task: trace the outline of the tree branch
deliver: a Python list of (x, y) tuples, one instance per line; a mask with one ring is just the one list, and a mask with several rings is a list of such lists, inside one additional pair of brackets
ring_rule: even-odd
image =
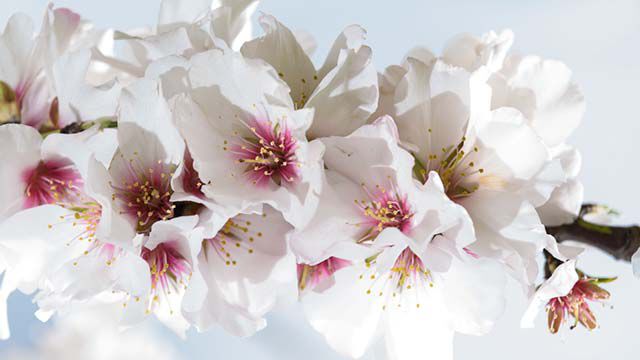
[(573, 223), (557, 226), (552, 226), (546, 227), (547, 233), (555, 237), (558, 242), (569, 241), (574, 241), (595, 247), (609, 254), (619, 260), (630, 261), (632, 256), (640, 247), (640, 226), (614, 226), (595, 224), (584, 219), (584, 216), (604, 207), (592, 204), (583, 205), (579, 216)]

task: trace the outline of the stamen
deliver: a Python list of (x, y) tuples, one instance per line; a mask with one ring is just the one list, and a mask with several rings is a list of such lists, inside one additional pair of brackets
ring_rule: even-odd
[(297, 181), (299, 174), (297, 168), (299, 164), (296, 153), (298, 147), (297, 140), (283, 121), (274, 126), (270, 120), (262, 120), (254, 119), (245, 124), (250, 131), (250, 135), (246, 137), (238, 136), (234, 145), (222, 148), (231, 153), (238, 163), (246, 164), (245, 174), (252, 183), (259, 186), (266, 186), (270, 180), (280, 185), (284, 182), (291, 183)]
[(53, 204), (61, 202), (70, 202), (80, 197), (83, 184), (82, 178), (71, 161), (64, 159), (49, 159), (40, 161), (36, 166), (23, 172), (22, 179), (25, 185), (25, 200), (24, 207), (29, 208), (47, 204)]
[(114, 191), (111, 199), (119, 201), (121, 214), (126, 214), (136, 221), (136, 230), (140, 233), (146, 233), (150, 231), (152, 224), (158, 221), (169, 219), (173, 217), (175, 207), (170, 200), (173, 191), (170, 184), (173, 173), (173, 165), (159, 161), (146, 168), (138, 161), (131, 159), (125, 161), (121, 154), (122, 161), (126, 166), (127, 172), (118, 184), (110, 183)]
[(404, 233), (409, 233), (412, 225), (411, 221), (413, 214), (406, 197), (399, 194), (399, 193), (392, 184), (390, 191), (380, 186), (376, 186), (376, 190), (372, 192), (363, 184), (362, 186), (369, 199), (367, 200), (354, 200), (355, 204), (361, 211), (365, 220), (355, 226), (363, 226), (367, 229), (357, 242), (361, 243), (370, 241), (376, 238), (385, 228), (392, 227), (397, 228)]

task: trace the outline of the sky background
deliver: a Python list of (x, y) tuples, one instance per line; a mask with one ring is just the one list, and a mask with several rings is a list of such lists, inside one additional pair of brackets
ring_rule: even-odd
[[(586, 189), (586, 200), (609, 204), (621, 213), (620, 222), (640, 222), (640, 163), (639, 122), (640, 90), (640, 0), (573, 0), (557, 1), (459, 0), (455, 1), (409, 0), (334, 0), (312, 1), (290, 0), (264, 0), (258, 10), (274, 15), (290, 28), (311, 32), (318, 43), (315, 62), (322, 61), (337, 34), (348, 24), (359, 24), (368, 30), (369, 43), (374, 52), (374, 61), (380, 70), (401, 60), (406, 51), (417, 45), (425, 45), (438, 54), (448, 39), (461, 31), (479, 35), (490, 30), (510, 28), (517, 34), (512, 51), (562, 60), (570, 67), (587, 100), (587, 116), (570, 141), (582, 151), (583, 159), (582, 180)], [(510, 284), (508, 309), (491, 333), (483, 337), (458, 336), (455, 341), (456, 359), (579, 359), (637, 359), (637, 325), (640, 321), (640, 280), (633, 277), (629, 263), (618, 262), (594, 250), (585, 253), (577, 266), (589, 274), (620, 277), (607, 287), (614, 296), (607, 306), (594, 306), (601, 328), (591, 333), (581, 328), (554, 336), (547, 334), (542, 315), (535, 329), (519, 329), (519, 319), (526, 302), (514, 284)], [(249, 339), (236, 339), (217, 330), (202, 334), (191, 333), (186, 341), (180, 340), (158, 325), (158, 334), (174, 344), (184, 359), (209, 359), (213, 357), (228, 359), (340, 359), (305, 322), (299, 308), (295, 306), (270, 315), (268, 328)], [(59, 6), (68, 6), (102, 27), (125, 29), (155, 24), (160, 0), (114, 0), (104, 1), (68, 0), (54, 2)], [(13, 295), (9, 305), (13, 338), (0, 344), (0, 351), (19, 346), (30, 346), (46, 327), (33, 317), (34, 308), (27, 296)], [(21, 11), (31, 15), (39, 24), (47, 0), (1, 0), (0, 5), (0, 23), (4, 24), (12, 12)]]

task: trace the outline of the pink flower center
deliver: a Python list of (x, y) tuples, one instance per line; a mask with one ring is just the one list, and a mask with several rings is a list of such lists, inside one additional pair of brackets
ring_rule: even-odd
[(40, 161), (35, 167), (25, 170), (22, 175), (22, 180), (25, 184), (25, 198), (24, 208), (29, 208), (47, 204), (52, 204), (60, 202), (71, 202), (80, 195), (83, 182), (80, 175), (70, 161), (63, 159), (50, 159)]
[(360, 243), (373, 240), (386, 228), (393, 227), (397, 228), (403, 233), (407, 234), (411, 231), (413, 213), (407, 200), (407, 197), (399, 195), (395, 189), (390, 191), (380, 186), (376, 186), (376, 191), (372, 192), (363, 186), (365, 192), (369, 198), (368, 200), (355, 200), (356, 205), (359, 207), (364, 218), (362, 223), (356, 225), (363, 226), (367, 229), (358, 241)]
[(230, 147), (231, 152), (238, 163), (246, 164), (245, 174), (253, 184), (261, 186), (268, 184), (270, 180), (279, 185), (285, 182), (290, 183), (294, 182), (299, 178), (298, 167), (298, 160), (296, 154), (298, 146), (296, 138), (292, 135), (291, 131), (286, 125), (278, 124), (274, 126), (270, 120), (253, 120), (248, 126), (252, 134), (247, 137), (240, 137), (238, 142)]
[(573, 329), (579, 323), (590, 330), (597, 328), (597, 322), (595, 316), (588, 305), (587, 300), (592, 301), (603, 301), (610, 298), (610, 293), (601, 288), (597, 285), (596, 280), (588, 277), (583, 277), (576, 283), (572, 289), (566, 296), (554, 298), (549, 301), (547, 305), (548, 319), (548, 325), (550, 332), (556, 333), (566, 318), (570, 315), (574, 318), (575, 322), (571, 327)]
[(297, 264), (297, 268), (299, 289), (302, 291), (308, 288), (312, 289), (325, 280), (331, 277), (337, 271), (352, 264), (349, 261), (334, 257), (330, 257), (322, 262), (315, 265)]
[(173, 290), (177, 291), (181, 288), (185, 289), (192, 272), (191, 264), (179, 253), (171, 243), (163, 243), (156, 246), (152, 251), (145, 247), (142, 250), (141, 256), (149, 265), (151, 276), (151, 286), (153, 292), (160, 290), (168, 294)]
[(170, 200), (172, 192), (170, 181), (173, 174), (172, 165), (159, 161), (144, 171), (141, 166), (135, 166), (131, 160), (127, 164), (127, 173), (123, 180), (118, 184), (110, 183), (115, 192), (112, 196), (113, 200), (119, 200), (121, 207), (121, 213), (127, 214), (136, 221), (137, 231), (141, 233), (145, 233), (149, 231), (153, 223), (160, 220), (166, 220), (172, 217), (175, 207)]

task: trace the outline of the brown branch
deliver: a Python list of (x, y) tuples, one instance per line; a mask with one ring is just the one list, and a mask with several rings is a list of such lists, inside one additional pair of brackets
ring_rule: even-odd
[(564, 225), (547, 227), (547, 233), (555, 237), (558, 242), (569, 241), (574, 241), (595, 247), (609, 254), (615, 258), (621, 260), (630, 261), (632, 256), (640, 247), (640, 226), (614, 226), (595, 224), (584, 219), (584, 215), (592, 212), (601, 207), (591, 204), (585, 204), (582, 208), (579, 217), (572, 223)]

